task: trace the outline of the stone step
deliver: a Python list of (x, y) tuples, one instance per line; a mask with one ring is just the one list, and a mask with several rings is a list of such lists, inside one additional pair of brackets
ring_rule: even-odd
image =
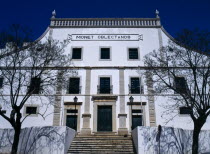
[(94, 153), (92, 154), (103, 154), (108, 153), (117, 154), (123, 153), (130, 154), (134, 154), (134, 149), (132, 140), (131, 136), (127, 136), (127, 137), (122, 136), (112, 135), (104, 133), (104, 135), (100, 135), (96, 136), (97, 135), (85, 136), (81, 136), (77, 135), (74, 139), (68, 151), (68, 153), (75, 154), (83, 153), (88, 154)]
[(96, 143), (90, 143), (92, 144), (84, 143), (75, 143), (77, 144), (73, 143), (72, 142), (71, 146), (101, 146), (105, 145), (110, 146), (117, 146), (115, 145), (124, 146), (133, 146), (133, 144), (132, 143), (126, 144), (128, 143), (120, 144), (110, 144)]
[(92, 151), (91, 152), (89, 151), (79, 151), (81, 152), (75, 151), (71, 151), (67, 153), (70, 154), (124, 154), (122, 153), (127, 154), (134, 154), (134, 152), (130, 152), (124, 151), (126, 152), (121, 152), (107, 151), (99, 151), (101, 152), (97, 151), (96, 152)]
[(103, 143), (109, 142), (107, 143), (126, 143), (124, 142), (129, 143), (129, 142), (132, 143), (132, 141), (130, 140), (74, 140), (73, 142), (77, 143), (78, 142), (85, 142), (90, 143), (88, 142), (92, 143), (96, 142), (95, 143), (101, 142), (100, 143), (104, 142)]
[(110, 146), (117, 146), (115, 145), (124, 146), (133, 146), (133, 144), (131, 143), (117, 144), (118, 143), (114, 144), (110, 143), (103, 144), (105, 143), (90, 143), (92, 144), (84, 143), (72, 143), (71, 146), (101, 146), (105, 145)]
[(79, 150), (77, 149), (86, 150), (121, 150), (119, 151), (124, 150), (132, 150), (133, 152), (133, 147), (124, 147), (126, 148), (118, 147), (71, 147), (70, 150), (76, 150), (74, 149)]
[(102, 152), (100, 151), (104, 152), (106, 151), (107, 152), (112, 152), (110, 151), (115, 152), (133, 152), (133, 150), (131, 149), (70, 149), (72, 150), (68, 150), (68, 152), (74, 152), (72, 151), (77, 152), (81, 152), (79, 151), (83, 152), (86, 151), (93, 152), (91, 151), (97, 152), (95, 151)]
[(99, 148), (103, 149), (107, 149), (106, 148), (112, 149), (117, 148), (115, 149), (119, 148), (120, 149), (133, 148), (133, 146), (118, 146), (120, 145), (112, 146), (106, 146), (108, 145), (104, 146), (103, 145), (97, 146), (98, 145), (88, 146), (87, 145), (83, 146), (79, 145), (81, 146), (71, 146), (70, 149), (76, 148), (80, 148), (85, 149), (85, 148), (90, 149), (101, 149)]
[(76, 138), (73, 140), (133, 140), (130, 138)]
[(107, 136), (100, 136), (90, 135), (88, 136), (76, 136), (76, 138), (133, 138), (130, 136), (125, 137), (123, 136), (112, 136), (114, 135), (110, 136), (111, 135)]
[(83, 137), (81, 138), (86, 137), (98, 137), (96, 138), (101, 137), (117, 137), (115, 138), (122, 137), (126, 138), (130, 137), (131, 139), (131, 136), (130, 135), (126, 136), (120, 135), (122, 136), (118, 135), (109, 135), (106, 134), (102, 135), (77, 135), (77, 137)]

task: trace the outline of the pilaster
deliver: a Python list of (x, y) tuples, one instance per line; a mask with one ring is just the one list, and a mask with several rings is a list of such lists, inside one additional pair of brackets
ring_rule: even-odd
[(150, 125), (151, 126), (156, 126), (156, 116), (155, 111), (154, 96), (153, 81), (152, 76), (148, 71), (146, 75), (147, 80), (148, 96), (149, 113)]
[(60, 119), (61, 103), (62, 87), (62, 78), (63, 72), (59, 71), (58, 70), (57, 78), (57, 82), (58, 80), (57, 85), (55, 98), (54, 109), (53, 122), (53, 126), (59, 126), (60, 124)]
[(124, 96), (125, 92), (124, 77), (124, 70), (125, 69), (121, 68), (119, 70), (119, 91), (120, 97), (119, 95), (120, 107), (120, 113), (118, 114), (119, 122), (119, 126), (118, 133), (119, 135), (123, 135), (128, 134), (128, 129), (126, 127), (126, 122), (127, 114), (125, 112), (125, 94)]
[(90, 121), (91, 117), (90, 110), (90, 94), (91, 78), (91, 69), (86, 69), (86, 83), (85, 92), (86, 96), (85, 97), (84, 110), (84, 114), (82, 114), (83, 122), (83, 128), (81, 130), (81, 134), (91, 134)]

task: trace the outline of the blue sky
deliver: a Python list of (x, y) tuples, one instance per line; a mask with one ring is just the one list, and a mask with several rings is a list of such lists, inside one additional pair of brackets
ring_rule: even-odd
[(190, 29), (197, 28), (204, 29), (210, 31), (210, 0), (56, 0), (58, 1), (52, 0), (35, 0), (1, 0), (0, 7), (0, 31), (6, 28), (10, 25), (16, 23), (29, 27), (33, 30), (34, 34), (34, 38), (39, 37), (46, 29), (50, 22), (51, 13), (55, 8), (58, 18), (87, 18), (98, 17), (102, 18), (107, 17), (129, 17), (150, 18), (155, 17), (155, 10), (158, 9), (159, 10), (162, 24), (167, 31), (173, 36), (178, 32), (184, 28)]

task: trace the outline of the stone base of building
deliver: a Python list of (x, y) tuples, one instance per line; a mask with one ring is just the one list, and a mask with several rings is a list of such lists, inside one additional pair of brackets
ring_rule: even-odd
[(118, 131), (118, 135), (128, 135), (128, 129), (126, 128), (119, 128)]
[(81, 135), (91, 135), (91, 128), (82, 128), (80, 134)]

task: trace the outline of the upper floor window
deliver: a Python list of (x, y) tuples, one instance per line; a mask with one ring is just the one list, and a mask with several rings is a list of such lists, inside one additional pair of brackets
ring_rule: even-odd
[(72, 51), (72, 59), (82, 59), (82, 48), (73, 48)]
[(128, 51), (129, 60), (134, 60), (139, 59), (139, 55), (138, 48), (129, 48)]
[(35, 78), (37, 77), (33, 78), (32, 77), (31, 82), (29, 88), (29, 92), (31, 92), (33, 94), (39, 94), (40, 92), (41, 87), (40, 89), (41, 82), (41, 78)]
[(190, 107), (180, 107), (179, 110), (180, 110), (180, 114), (191, 114), (192, 110)]
[(110, 48), (101, 48), (100, 55), (100, 59), (105, 60), (109, 60), (110, 58)]
[(70, 78), (69, 81), (69, 85), (68, 90), (69, 94), (79, 94), (80, 92), (80, 78)]
[(144, 92), (143, 85), (141, 83), (141, 78), (137, 77), (132, 77), (130, 78), (129, 93), (132, 94), (143, 94)]
[(0, 88), (4, 87), (3, 86), (3, 79), (4, 78), (0, 77)]
[(111, 84), (110, 79), (110, 77), (100, 77), (100, 82), (98, 88), (98, 93), (101, 94), (111, 94), (112, 92), (112, 88), (110, 82)]
[(174, 84), (176, 90), (178, 91), (176, 92), (183, 93), (187, 93), (188, 88), (187, 83), (184, 77), (175, 77), (174, 81), (175, 83), (174, 82), (175, 86)]

